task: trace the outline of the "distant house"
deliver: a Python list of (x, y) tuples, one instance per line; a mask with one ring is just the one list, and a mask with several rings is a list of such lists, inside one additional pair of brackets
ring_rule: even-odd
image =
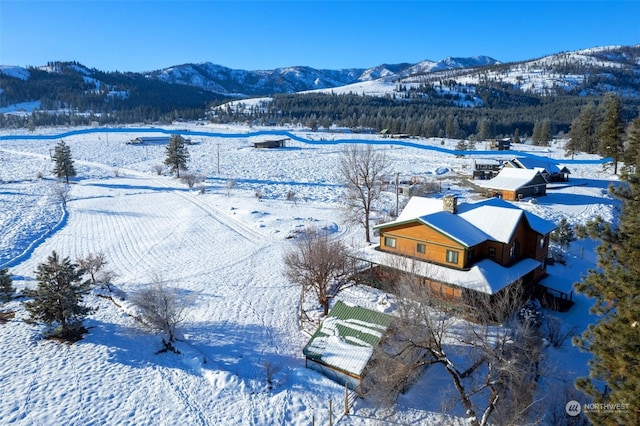
[(555, 224), (497, 198), (485, 200), (481, 202), (458, 204), (455, 197), (448, 196), (441, 200), (413, 196), (397, 220), (375, 226), (380, 235), (380, 245), (365, 249), (360, 256), (383, 270), (403, 270), (421, 277), (425, 286), (430, 289), (434, 297), (454, 304), (471, 305), (478, 295), (492, 296), (513, 285), (521, 285), (525, 294), (531, 294), (537, 282), (545, 276), (550, 233), (556, 228)]
[(127, 144), (134, 144), (132, 145), (141, 144), (167, 144), (171, 141), (169, 136), (158, 136), (154, 137), (146, 136), (138, 137), (132, 140)]
[(389, 131), (389, 130), (385, 128), (380, 133), (380, 135), (384, 138), (405, 139), (410, 139), (411, 135), (409, 134), (393, 133)]
[(505, 167), (518, 168), (522, 169), (535, 170), (539, 171), (548, 182), (565, 182), (569, 180), (570, 170), (566, 167), (560, 168), (556, 163), (535, 158), (527, 157), (520, 157), (505, 162)]
[(265, 149), (282, 148), (286, 146), (286, 142), (290, 138), (283, 138), (281, 139), (275, 139), (256, 141), (253, 144), (254, 148), (261, 149)]
[(547, 181), (542, 175), (540, 171), (533, 169), (527, 169), (504, 167), (494, 178), (484, 181), (474, 181), (474, 184), (482, 188), (485, 195), (499, 197), (511, 201), (516, 201), (526, 197), (537, 197), (546, 195), (546, 189)]
[(513, 141), (509, 138), (503, 138), (505, 139), (495, 140), (490, 140), (489, 143), (489, 148), (492, 150), (510, 150), (512, 142)]
[(502, 167), (502, 163), (497, 160), (482, 159), (478, 160), (473, 160), (473, 179), (487, 180), (492, 178), (496, 176), (499, 172)]
[(367, 366), (373, 354), (375, 347), (379, 344), (392, 322), (393, 317), (383, 313), (357, 306), (351, 306), (338, 300), (309, 341), (303, 350), (306, 360), (306, 367), (316, 370), (335, 381), (361, 393), (363, 392), (362, 381)]

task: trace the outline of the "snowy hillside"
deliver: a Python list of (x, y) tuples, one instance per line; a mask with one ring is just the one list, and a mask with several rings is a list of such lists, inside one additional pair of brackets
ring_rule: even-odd
[[(64, 136), (78, 168), (66, 207), (60, 203), (57, 180), (51, 175), (50, 150), (60, 138), (46, 138), (67, 129), (41, 129), (25, 138), (8, 139), (26, 130), (0, 130), (0, 267), (9, 266), (18, 290), (36, 287), (34, 270), (53, 250), (72, 259), (104, 251), (110, 269), (118, 274), (114, 285), (128, 296), (159, 278), (191, 300), (178, 347), (182, 354), (154, 354), (161, 346), (160, 337), (140, 331), (128, 313), (127, 298), (104, 299), (95, 292), (86, 301), (97, 310), (85, 320), (90, 332), (79, 343), (68, 345), (41, 339), (38, 327), (22, 322), (27, 317), (19, 298), (0, 308), (16, 316), (0, 326), (0, 381), (4, 395), (0, 401), (0, 420), (7, 425), (59, 424), (212, 425), (295, 425), (328, 424), (329, 400), (334, 406), (334, 425), (436, 424), (465, 425), (464, 409), (452, 399), (454, 391), (442, 367), (430, 367), (390, 412), (375, 406), (367, 399), (357, 399), (349, 417), (342, 414), (344, 388), (305, 366), (302, 350), (309, 336), (299, 330), (297, 320), (299, 290), (283, 277), (282, 255), (293, 244), (290, 237), (309, 226), (324, 228), (356, 250), (365, 246), (362, 228), (343, 222), (341, 180), (337, 170), (342, 142), (365, 141), (372, 137), (404, 181), (418, 176), (467, 201), (480, 199), (467, 181), (473, 160), (489, 155), (458, 157), (440, 151), (455, 148), (457, 140), (415, 139), (412, 146), (374, 136), (292, 130), (294, 137), (284, 149), (256, 150), (252, 146), (254, 128), (197, 126), (183, 122), (170, 128), (191, 136), (189, 171), (205, 176), (205, 193), (187, 187), (172, 177), (151, 171), (165, 159), (165, 146), (157, 144), (137, 146), (126, 143), (141, 134), (99, 132)], [(606, 186), (615, 179), (593, 156), (577, 156), (597, 164), (574, 164), (563, 158), (562, 142), (554, 142), (550, 149), (521, 145), (505, 155), (532, 154), (554, 158), (571, 168), (570, 184), (550, 189), (548, 196), (516, 205), (554, 221), (566, 216), (571, 223), (584, 223), (596, 215), (615, 221), (617, 204), (607, 195)], [(548, 410), (564, 410), (565, 401), (558, 394), (578, 376), (587, 374), (587, 357), (568, 343), (558, 348), (545, 348), (545, 371), (537, 386)], [(546, 285), (570, 293), (572, 283), (595, 264), (594, 242), (580, 241), (572, 244), (567, 265), (550, 266)], [(372, 288), (355, 287), (340, 296), (340, 300), (393, 314), (393, 299)], [(566, 314), (552, 313), (580, 333), (592, 319), (588, 314), (589, 300), (574, 294), (575, 306)], [(395, 208), (395, 193), (387, 192), (383, 208), (387, 213)], [(272, 386), (267, 383), (267, 364), (278, 366)], [(224, 134), (216, 137), (197, 134), (202, 130)]]

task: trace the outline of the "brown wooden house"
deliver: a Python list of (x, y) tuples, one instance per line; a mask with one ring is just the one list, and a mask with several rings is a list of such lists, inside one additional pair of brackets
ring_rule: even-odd
[[(400, 269), (408, 268), (425, 278), (425, 284), (431, 286), (435, 293), (449, 300), (462, 300), (476, 292), (492, 295), (516, 282), (521, 282), (529, 289), (545, 275), (550, 232), (555, 229), (555, 224), (496, 198), (477, 203), (465, 203), (458, 205), (455, 197), (445, 197), (437, 208), (433, 200), (426, 202), (414, 196), (397, 220), (375, 226), (380, 234), (380, 244), (365, 257), (374, 264)], [(424, 214), (415, 215), (422, 208)]]
[(477, 186), (481, 187), (487, 196), (496, 196), (511, 201), (517, 201), (527, 197), (537, 197), (546, 195), (547, 181), (542, 175), (539, 170), (505, 167), (494, 178), (484, 181), (473, 181)]

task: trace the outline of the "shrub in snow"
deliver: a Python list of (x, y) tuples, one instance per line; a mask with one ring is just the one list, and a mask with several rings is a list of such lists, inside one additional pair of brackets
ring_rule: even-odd
[(542, 312), (540, 303), (536, 300), (530, 300), (521, 308), (518, 314), (520, 321), (524, 324), (536, 327), (540, 327), (542, 316)]
[(173, 351), (171, 352), (180, 353), (172, 344), (177, 340), (177, 327), (185, 320), (186, 312), (187, 300), (180, 297), (177, 289), (169, 289), (160, 278), (154, 278), (154, 283), (149, 287), (140, 291), (131, 297), (131, 302), (137, 307), (138, 313), (137, 319), (143, 327), (153, 331), (158, 331), (165, 334), (167, 338), (162, 340), (164, 347), (160, 352)]

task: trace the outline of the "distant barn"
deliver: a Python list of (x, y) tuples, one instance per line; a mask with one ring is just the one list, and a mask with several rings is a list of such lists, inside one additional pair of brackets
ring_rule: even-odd
[(290, 140), (288, 138), (284, 138), (280, 139), (273, 139), (267, 140), (257, 141), (253, 143), (254, 148), (264, 149), (279, 148), (284, 148), (286, 145), (286, 141)]

